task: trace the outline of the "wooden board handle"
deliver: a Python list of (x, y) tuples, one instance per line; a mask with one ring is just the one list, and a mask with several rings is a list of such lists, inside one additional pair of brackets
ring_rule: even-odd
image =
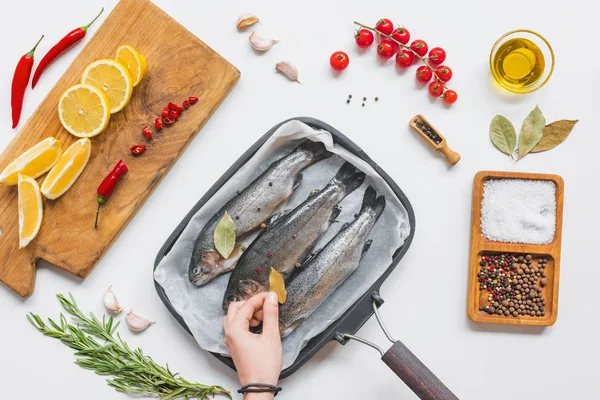
[(447, 146), (443, 147), (439, 149), (444, 156), (447, 160), (450, 165), (452, 166), (459, 162), (461, 158), (461, 156), (457, 153), (452, 150)]
[(459, 400), (456, 396), (399, 340), (382, 356), (382, 361), (399, 377), (403, 380), (410, 389), (422, 400)]

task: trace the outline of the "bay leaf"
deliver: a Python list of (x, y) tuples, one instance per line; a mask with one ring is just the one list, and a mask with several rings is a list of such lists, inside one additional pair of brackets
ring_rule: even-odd
[(230, 256), (235, 246), (236, 240), (236, 233), (235, 235), (236, 226), (234, 222), (231, 218), (227, 212), (225, 212), (223, 217), (219, 223), (216, 227), (214, 233), (214, 241), (215, 247), (222, 257), (226, 259)]
[(271, 268), (271, 270), (269, 278), (270, 288), (269, 290), (276, 293), (278, 298), (278, 302), (281, 304), (285, 303), (287, 299), (287, 291), (285, 287), (285, 283), (282, 276), (275, 268)]
[(495, 147), (502, 152), (512, 157), (512, 155), (516, 146), (516, 132), (512, 123), (506, 118), (500, 115), (496, 115), (493, 119), (490, 126), (490, 138)]
[(519, 137), (518, 160), (522, 158), (532, 150), (540, 141), (544, 132), (545, 122), (545, 118), (537, 105), (534, 110), (532, 110), (523, 123)]
[(532, 153), (545, 151), (554, 148), (565, 140), (569, 135), (578, 120), (559, 120), (545, 126), (543, 135), (540, 141), (531, 151)]

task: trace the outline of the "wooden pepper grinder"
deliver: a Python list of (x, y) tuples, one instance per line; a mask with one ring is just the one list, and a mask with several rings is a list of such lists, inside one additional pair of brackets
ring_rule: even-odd
[(425, 140), (434, 150), (439, 151), (443, 154), (450, 166), (454, 165), (461, 159), (460, 155), (449, 148), (446, 140), (437, 129), (432, 126), (427, 119), (420, 114), (418, 114), (410, 120), (409, 125), (422, 136)]

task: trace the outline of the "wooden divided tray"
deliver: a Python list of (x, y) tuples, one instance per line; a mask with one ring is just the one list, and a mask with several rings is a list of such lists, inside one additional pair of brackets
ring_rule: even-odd
[[(21, 296), (27, 296), (34, 291), (36, 261), (42, 259), (80, 277), (86, 277), (157, 186), (197, 133), (236, 83), (240, 75), (237, 69), (148, 0), (121, 0), (13, 140), (0, 156), (0, 171), (26, 150), (45, 138), (53, 136), (60, 141), (64, 150), (77, 139), (64, 129), (59, 121), (57, 107), (60, 96), (67, 88), (80, 82), (83, 70), (90, 63), (101, 58), (114, 58), (117, 48), (122, 44), (129, 44), (146, 56), (148, 68), (145, 77), (134, 90), (130, 103), (120, 112), (112, 115), (107, 130), (92, 139), (92, 149), (90, 161), (76, 183), (65, 195), (54, 201), (44, 201), (44, 217), (39, 234), (25, 249), (19, 249), (17, 194), (16, 187), (0, 186), (0, 280)], [(170, 100), (179, 104), (190, 96), (198, 96), (200, 101), (184, 112), (176, 123), (155, 134), (152, 141), (146, 142), (140, 130), (146, 125), (153, 127), (154, 120)], [(97, 206), (96, 191), (99, 184), (121, 158), (130, 169), (102, 210), (99, 228), (94, 230), (94, 218)], [(149, 148), (143, 156), (135, 158), (128, 153), (132, 144), (144, 144)], [(37, 51), (40, 58), (47, 48), (43, 43)], [(189, 176), (197, 178), (198, 171)]]
[[(482, 171), (475, 175), (473, 190), (471, 232), (471, 243), (470, 247), (467, 312), (470, 318), (476, 322), (541, 326), (549, 326), (555, 324), (558, 313), (558, 297), (563, 210), (564, 188), (564, 181), (560, 176), (546, 174)], [(554, 240), (546, 245), (519, 244), (490, 241), (482, 235), (481, 220), (481, 208), (483, 197), (483, 188), (484, 182), (493, 179), (516, 179), (553, 181), (556, 186), (556, 228)], [(545, 316), (511, 316), (491, 315), (484, 311), (480, 311), (480, 307), (489, 305), (487, 291), (479, 289), (478, 274), (481, 268), (479, 264), (481, 256), (499, 254), (502, 253), (513, 253), (517, 255), (524, 255), (529, 254), (533, 256), (534, 264), (538, 263), (538, 258), (547, 258), (546, 270), (548, 282), (541, 292), (545, 301)]]

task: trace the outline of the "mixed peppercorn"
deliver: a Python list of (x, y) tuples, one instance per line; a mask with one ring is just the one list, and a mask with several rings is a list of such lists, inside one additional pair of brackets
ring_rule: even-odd
[(429, 124), (425, 122), (418, 119), (414, 119), (414, 122), (417, 128), (424, 134), (433, 142), (437, 145), (437, 144), (441, 143), (442, 139)]
[(535, 259), (530, 255), (518, 255), (505, 253), (497, 255), (483, 255), (479, 263), (481, 268), (478, 274), (478, 279), (480, 290), (489, 292), (487, 305), (481, 306), (479, 310), (492, 315), (519, 317), (520, 316), (541, 317), (545, 316), (546, 308), (546, 303), (543, 297), (543, 287), (548, 284), (546, 269), (548, 260), (544, 258)]

